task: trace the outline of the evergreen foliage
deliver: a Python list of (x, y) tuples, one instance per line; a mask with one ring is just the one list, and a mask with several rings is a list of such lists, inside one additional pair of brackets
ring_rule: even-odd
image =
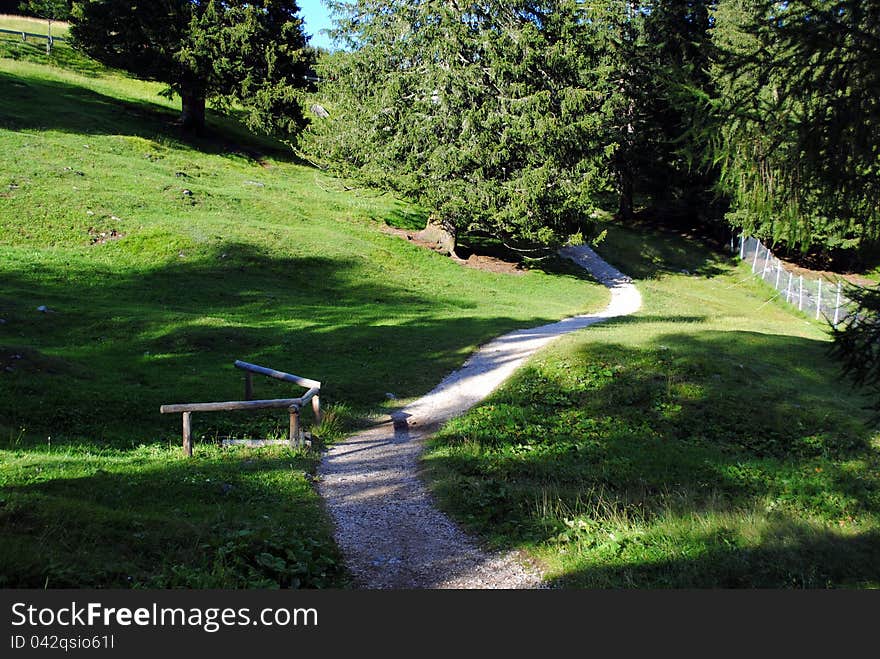
[(784, 4), (762, 0), (720, 0), (715, 16), (714, 41), (717, 52), (712, 71), (719, 93), (708, 105), (712, 119), (706, 128), (708, 158), (721, 169), (720, 189), (731, 197), (730, 223), (760, 237), (805, 249), (811, 245), (850, 250), (880, 236), (880, 5), (862, 0), (793, 0)]
[(317, 129), (317, 149), (328, 159), (337, 161), (369, 180), (389, 184), (416, 198), (451, 230), (482, 229), (506, 239), (552, 244), (583, 228), (614, 187), (609, 165), (616, 146), (604, 120), (612, 90), (607, 65), (595, 42), (584, 37), (578, 3), (561, 0), (549, 3), (493, 2), (471, 5), (435, 0), (418, 3), (361, 1), (331, 3), (339, 21), (336, 36), (345, 40), (351, 50), (328, 57), (323, 74), (336, 81), (323, 90), (332, 118)]
[(330, 3), (337, 17), (336, 37), (349, 47), (324, 59), (321, 73), (332, 82), (322, 88), (322, 98), (332, 116), (314, 129), (314, 150), (325, 159), (375, 183), (390, 185), (417, 199), (451, 230), (484, 230), (508, 240), (553, 244), (588, 229), (598, 211), (616, 200), (620, 215), (627, 217), (645, 200), (682, 198), (691, 178), (677, 142), (685, 130), (679, 87), (705, 74), (699, 43), (706, 40), (707, 14), (704, 3), (680, 1), (650, 7), (617, 0), (585, 4), (574, 0), (495, 2), (474, 5), (446, 0), (419, 2), (361, 0)]
[(134, 4), (125, 0), (87, 0), (74, 3), (71, 18), (71, 34), (77, 46), (102, 63), (126, 70), (142, 78), (168, 83), (170, 92), (180, 94), (182, 101), (181, 122), (184, 128), (198, 132), (204, 127), (205, 100), (212, 99), (222, 109), (238, 103), (246, 109), (246, 123), (253, 129), (286, 137), (296, 136), (304, 122), (296, 91), (306, 86), (313, 58), (304, 34), (297, 4), (291, 0), (261, 0), (257, 2), (202, 0), (158, 0), (150, 3)]
[(855, 303), (855, 310), (841, 325), (833, 329), (834, 342), (830, 353), (841, 361), (844, 373), (849, 376), (857, 386), (865, 387), (871, 390), (876, 400), (874, 407), (876, 420), (880, 420), (880, 289), (853, 286), (848, 290), (847, 297)]

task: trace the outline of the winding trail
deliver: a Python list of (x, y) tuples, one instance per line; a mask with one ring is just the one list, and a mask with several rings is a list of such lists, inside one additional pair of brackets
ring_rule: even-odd
[(536, 328), (515, 331), (492, 340), (472, 355), (460, 369), (447, 376), (437, 387), (384, 422), (334, 445), (326, 454), (319, 469), (318, 488), (335, 523), (335, 535), (358, 587), (373, 589), (442, 588), (541, 588), (543, 579), (537, 569), (526, 564), (514, 553), (488, 553), (433, 505), (430, 494), (418, 476), (423, 440), (447, 421), (482, 401), (517, 369), (531, 355), (561, 335), (584, 328), (607, 319), (633, 313), (641, 307), (641, 296), (629, 278), (614, 268), (586, 246), (565, 247), (560, 253), (587, 270), (611, 291), (611, 301), (602, 312), (576, 316)]

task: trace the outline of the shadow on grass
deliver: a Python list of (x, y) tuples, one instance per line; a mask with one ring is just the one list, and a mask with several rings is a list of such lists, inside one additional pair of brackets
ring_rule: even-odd
[(38, 588), (172, 588), (308, 588), (341, 586), (346, 579), (328, 522), (304, 473), (312, 470), (315, 458), (276, 450), (272, 453), (217, 452), (190, 460), (181, 459), (178, 452), (162, 451), (148, 457), (143, 451), (121, 456), (35, 452), (23, 459), (14, 473), (9, 473), (0, 503), (0, 530), (4, 539), (0, 551), (0, 586)]
[(208, 125), (204, 136), (199, 137), (183, 133), (176, 123), (180, 113), (157, 103), (121, 99), (94, 91), (75, 84), (32, 77), (24, 78), (0, 71), (0, 87), (5, 91), (0, 97), (0, 127), (15, 131), (42, 130), (54, 130), (81, 135), (129, 135), (151, 140), (170, 139), (179, 144), (208, 154), (243, 157), (259, 162), (265, 153), (280, 161), (303, 164), (288, 148), (270, 138), (253, 135), (232, 119), (209, 111)]
[[(322, 381), (324, 403), (341, 402), (362, 410), (386, 402), (386, 393), (413, 395), (430, 390), (444, 375), (460, 365), (472, 347), (508, 330), (552, 319), (475, 318), (454, 291), (426, 299), (402, 287), (388, 286), (362, 276), (357, 259), (275, 258), (245, 244), (227, 243), (200, 257), (127, 272), (99, 265), (78, 266), (76, 283), (69, 283), (69, 270), (61, 263), (31, 271), (1, 268), (0, 311), (5, 322), (0, 335), (0, 429), (0, 447), (16, 440), (36, 444), (91, 439), (99, 445), (178, 437), (180, 417), (158, 414), (160, 404), (240, 399), (243, 375), (231, 365), (238, 358)], [(284, 431), (284, 413), (275, 412), (196, 415), (197, 442), (217, 434), (263, 436)], [(292, 397), (304, 392), (296, 386), (261, 377), (255, 383), (257, 397)], [(49, 306), (46, 314), (34, 311), (38, 303)]]
[(582, 555), (581, 564), (592, 564), (563, 577), (559, 583), (582, 587), (636, 586), (723, 587), (732, 585), (820, 587), (878, 581), (880, 549), (880, 458), (857, 396), (841, 389), (836, 369), (825, 356), (826, 342), (740, 331), (707, 331), (697, 334), (663, 333), (644, 348), (589, 343), (561, 360), (528, 367), (488, 403), (443, 432), (426, 460), (438, 494), (457, 519), (506, 549), (535, 544)]
[(880, 584), (880, 532), (873, 531), (851, 535), (823, 531), (792, 521), (784, 521), (764, 530), (768, 542), (757, 547), (738, 548), (733, 545), (730, 533), (721, 530), (698, 539), (699, 544), (709, 548), (696, 556), (616, 565), (601, 565), (575, 570), (561, 579), (552, 582), (553, 587), (587, 587), (598, 588), (644, 587), (665, 588), (824, 588), (828, 587), (875, 588)]
[(90, 77), (97, 77), (113, 72), (98, 62), (77, 51), (67, 43), (56, 41), (51, 53), (46, 53), (45, 41), (24, 41), (18, 36), (2, 33), (0, 37), (0, 57), (37, 63), (51, 66), (55, 66)]
[(658, 279), (670, 274), (689, 274), (708, 278), (722, 274), (733, 267), (731, 259), (726, 255), (713, 250), (700, 241), (683, 237), (673, 233), (655, 230), (641, 230), (637, 228), (615, 224), (607, 226), (607, 236), (599, 243), (597, 250), (606, 260), (634, 279)]

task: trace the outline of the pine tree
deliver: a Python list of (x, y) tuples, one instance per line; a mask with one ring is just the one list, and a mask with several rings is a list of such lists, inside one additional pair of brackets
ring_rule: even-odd
[(316, 128), (317, 148), (329, 160), (340, 162), (373, 182), (389, 184), (418, 200), (451, 230), (481, 229), (504, 239), (552, 244), (585, 227), (613, 189), (609, 165), (615, 146), (601, 114), (614, 90), (598, 51), (596, 29), (589, 26), (578, 2), (491, 2), (472, 5), (449, 0), (414, 2), (360, 0), (332, 3), (338, 19), (337, 37), (346, 40), (351, 51), (332, 55), (321, 75), (334, 80), (321, 91), (332, 118)]
[(721, 167), (721, 189), (731, 197), (730, 223), (760, 237), (802, 248), (817, 245), (832, 249), (851, 249), (880, 238), (880, 5), (862, 0), (793, 0), (783, 3), (760, 0), (720, 0), (715, 19), (714, 40), (718, 55), (712, 71), (720, 94), (710, 102), (713, 120), (706, 127), (711, 158)]
[(261, 0), (257, 2), (238, 0), (157, 0), (147, 3), (132, 3), (125, 0), (88, 0), (74, 4), (71, 17), (71, 32), (75, 45), (96, 59), (110, 66), (126, 70), (139, 77), (168, 83), (170, 92), (179, 94), (182, 101), (181, 124), (185, 130), (199, 132), (204, 128), (206, 99), (213, 99), (221, 109), (235, 103), (247, 109), (247, 123), (252, 128), (289, 137), (296, 136), (304, 123), (296, 89), (304, 87), (313, 62), (313, 52), (308, 48), (297, 4), (289, 0)]

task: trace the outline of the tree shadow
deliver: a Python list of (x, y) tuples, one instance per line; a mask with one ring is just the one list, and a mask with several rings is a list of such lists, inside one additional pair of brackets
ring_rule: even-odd
[[(224, 243), (198, 256), (122, 273), (109, 264), (90, 264), (71, 284), (64, 264), (45, 265), (38, 271), (4, 270), (0, 311), (4, 320), (0, 342), (0, 430), (11, 442), (20, 435), (34, 443), (77, 441), (85, 437), (99, 445), (179, 437), (179, 417), (158, 414), (160, 404), (241, 399), (243, 393), (242, 374), (231, 365), (237, 358), (321, 381), (324, 403), (343, 402), (362, 412), (388, 402), (387, 394), (416, 395), (429, 391), (443, 375), (458, 367), (473, 347), (506, 331), (551, 320), (542, 318), (475, 317), (450, 290), (448, 305), (440, 295), (427, 300), (405, 288), (361, 279), (358, 259), (277, 258), (246, 244)], [(197, 415), (196, 442), (221, 434), (281, 433), (287, 420), (277, 411), (252, 414), (232, 413)], [(304, 392), (297, 386), (265, 378), (255, 379), (255, 394), (261, 398), (294, 397)], [(37, 304), (47, 305), (47, 312), (35, 311)]]
[(700, 538), (700, 544), (709, 549), (698, 556), (615, 565), (597, 565), (574, 570), (564, 577), (551, 581), (551, 586), (559, 588), (574, 587), (607, 588), (635, 587), (672, 588), (779, 588), (824, 588), (828, 587), (875, 588), (880, 584), (880, 532), (870, 531), (852, 535), (821, 531), (793, 520), (778, 521), (763, 531), (769, 540), (758, 547), (736, 547), (731, 541), (731, 534), (720, 530)]
[(608, 262), (623, 270), (634, 279), (651, 280), (677, 274), (686, 274), (709, 278), (728, 272), (734, 265), (728, 256), (714, 250), (698, 239), (644, 225), (625, 226), (618, 224), (608, 225), (606, 237), (599, 243), (597, 250)]
[(0, 586), (10, 588), (307, 588), (338, 587), (348, 580), (317, 495), (302, 474), (312, 470), (315, 458), (277, 448), (217, 451), (192, 459), (181, 458), (178, 451), (162, 450), (129, 454), (66, 452), (33, 452), (21, 463), (18, 474), (10, 474), (0, 502), (0, 529), (4, 538), (0, 552)]
[(178, 146), (214, 155), (244, 157), (259, 164), (267, 154), (280, 161), (305, 165), (286, 146), (268, 137), (254, 135), (231, 117), (209, 112), (209, 119), (205, 135), (199, 136), (183, 133), (177, 124), (179, 112), (158, 103), (121, 99), (71, 83), (32, 77), (25, 78), (0, 71), (0, 87), (5, 91), (0, 97), (0, 126), (13, 131), (54, 130), (81, 135), (128, 135), (150, 140), (171, 140)]
[(114, 72), (98, 62), (73, 49), (69, 44), (56, 41), (51, 53), (46, 53), (45, 41), (22, 41), (20, 36), (5, 34), (0, 34), (0, 57), (8, 58), (14, 60), (33, 62), (50, 66), (56, 66), (86, 76), (94, 78)]
[(440, 500), (461, 522), (506, 550), (534, 545), (575, 555), (558, 583), (578, 587), (622, 587), (826, 586), (878, 582), (880, 507), (880, 453), (872, 441), (877, 437), (853, 392), (840, 386), (835, 366), (827, 360), (825, 341), (738, 331), (716, 331), (697, 334), (664, 333), (643, 348), (587, 342), (560, 367), (531, 365), (472, 415), (445, 430), (426, 462)]

